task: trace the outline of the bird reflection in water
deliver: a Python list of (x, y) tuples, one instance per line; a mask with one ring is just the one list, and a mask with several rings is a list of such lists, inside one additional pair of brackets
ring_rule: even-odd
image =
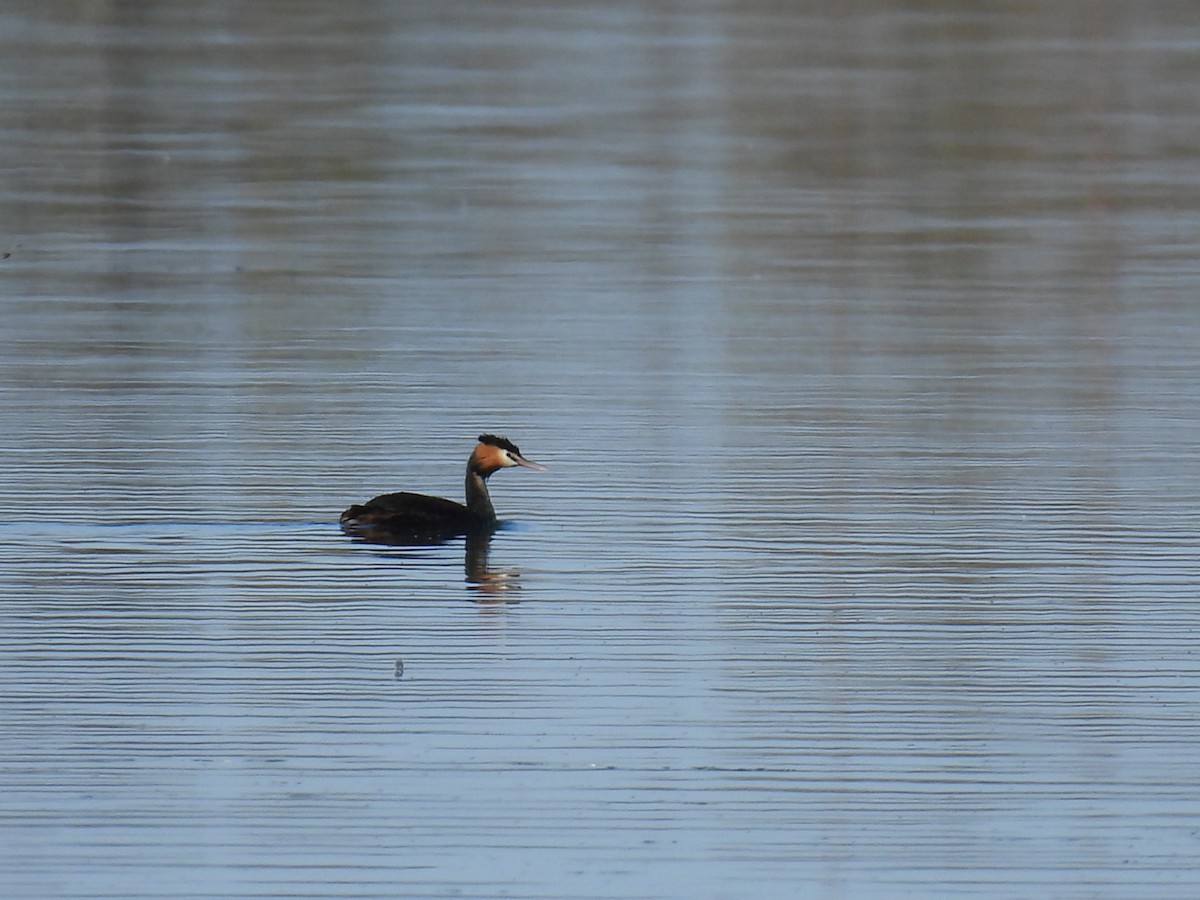
[(492, 569), (488, 563), (492, 535), (500, 526), (490, 499), (486, 479), (502, 468), (521, 467), (545, 472), (545, 467), (524, 458), (518, 447), (506, 438), (484, 433), (468, 459), (465, 480), (466, 505), (442, 498), (406, 492), (379, 495), (363, 504), (352, 505), (341, 514), (340, 523), (344, 533), (364, 542), (397, 546), (426, 546), (440, 544), (461, 536), (466, 536), (465, 563), (466, 579), (472, 590), (482, 595), (480, 600), (495, 601), (507, 599), (504, 595), (520, 588), (515, 579), (521, 574), (515, 569)]
[(493, 531), (471, 533), (466, 537), (465, 556), (465, 572), (468, 589), (472, 591), (479, 602), (516, 602), (516, 598), (509, 595), (522, 589), (519, 582), (520, 570), (514, 567), (494, 568), (489, 566), (489, 555)]

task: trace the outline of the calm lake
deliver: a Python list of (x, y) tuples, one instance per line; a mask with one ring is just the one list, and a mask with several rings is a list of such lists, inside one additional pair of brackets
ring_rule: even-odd
[[(714, 2), (52, 2), (13, 0), (0, 16), (0, 896), (14, 898), (971, 898), (1194, 898), (1200, 895), (1200, 25), (1191, 3)], [(502, 470), (490, 482), (503, 527), (486, 546), (385, 547), (353, 542), (336, 525), (342, 508), (388, 490), (462, 497), (463, 466), (480, 432), (504, 433), (549, 471)]]

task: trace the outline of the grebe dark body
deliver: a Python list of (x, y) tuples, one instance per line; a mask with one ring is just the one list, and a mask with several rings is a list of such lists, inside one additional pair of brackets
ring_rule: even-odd
[(524, 458), (515, 444), (503, 437), (484, 433), (468, 460), (465, 481), (466, 505), (442, 498), (407, 492), (383, 494), (361, 504), (351, 506), (341, 514), (340, 521), (343, 532), (369, 542), (393, 544), (424, 544), (439, 543), (462, 535), (489, 533), (497, 527), (497, 519), (487, 488), (487, 479), (499, 469), (518, 466), (544, 471), (544, 467)]

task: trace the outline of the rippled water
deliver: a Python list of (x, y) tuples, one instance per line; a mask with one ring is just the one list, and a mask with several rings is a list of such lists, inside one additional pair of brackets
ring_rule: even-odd
[[(186, 4), (24, 4), (0, 14), (4, 342), (0, 343), (0, 895), (16, 897), (1195, 897), (1200, 890), (1200, 685), (1197, 532), (1200, 525), (1197, 76), (1200, 34), (1183, 3), (1068, 8), (873, 2), (834, 12), (804, 4)], [(463, 465), (478, 432), (505, 432), (549, 472), (505, 471), (491, 479), (495, 506), (510, 523), (485, 549), (369, 547), (338, 533), (339, 510), (388, 489), (460, 496)]]

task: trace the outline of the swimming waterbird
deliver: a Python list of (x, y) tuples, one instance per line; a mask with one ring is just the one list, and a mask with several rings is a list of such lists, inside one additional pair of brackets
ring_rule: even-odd
[(487, 489), (487, 479), (499, 469), (519, 466), (545, 472), (545, 467), (524, 458), (518, 447), (506, 438), (491, 434), (482, 434), (467, 463), (465, 482), (466, 506), (443, 498), (407, 492), (383, 494), (361, 504), (349, 506), (340, 516), (341, 529), (347, 534), (368, 541), (393, 544), (419, 544), (438, 543), (465, 534), (491, 533), (497, 526), (497, 518)]

